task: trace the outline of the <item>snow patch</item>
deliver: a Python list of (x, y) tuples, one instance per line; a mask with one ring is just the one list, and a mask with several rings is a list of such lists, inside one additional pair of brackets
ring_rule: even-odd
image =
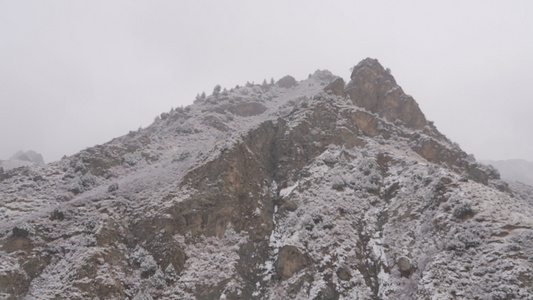
[(282, 189), (279, 193), (279, 195), (283, 198), (284, 198), (291, 194), (293, 190), (297, 187), (298, 187), (299, 183), (300, 182), (296, 182), (295, 184), (289, 187)]

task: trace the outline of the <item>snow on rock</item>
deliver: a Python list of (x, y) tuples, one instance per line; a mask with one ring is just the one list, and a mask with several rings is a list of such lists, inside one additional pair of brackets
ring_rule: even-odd
[(291, 186), (288, 187), (281, 190), (280, 190), (279, 194), (282, 198), (286, 197), (291, 194), (294, 189), (298, 187), (299, 182), (297, 182)]

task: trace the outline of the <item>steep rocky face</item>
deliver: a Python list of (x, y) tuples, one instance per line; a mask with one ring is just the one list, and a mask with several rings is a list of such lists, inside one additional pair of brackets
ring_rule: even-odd
[(326, 71), (319, 71), (300, 83), (288, 77), (274, 85), (250, 85), (214, 94), (188, 107), (165, 112), (150, 126), (47, 166), (34, 166), (0, 173), (0, 295), (5, 298), (56, 299), (349, 299), (525, 299), (532, 294), (533, 222), (531, 190), (502, 182), (494, 169), (479, 164), (428, 123), (412, 98), (406, 97), (392, 77), (376, 60), (367, 59), (355, 67), (349, 84)]
[(389, 70), (383, 68), (376, 59), (367, 58), (354, 67), (351, 76), (351, 81), (346, 85), (345, 93), (350, 96), (354, 104), (376, 113), (390, 122), (400, 121), (407, 127), (413, 129), (423, 129), (427, 124), (425, 117), (412, 97), (405, 94), (401, 88), (396, 83)]

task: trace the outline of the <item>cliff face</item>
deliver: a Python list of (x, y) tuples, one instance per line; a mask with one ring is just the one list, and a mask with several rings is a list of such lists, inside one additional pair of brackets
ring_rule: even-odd
[(284, 80), (275, 85), (251, 85), (212, 95), (190, 106), (165, 113), (149, 127), (86, 150), (54, 164), (17, 169), (0, 173), (0, 294), (6, 298), (71, 299), (355, 299), (524, 299), (533, 293), (532, 262), (533, 212), (527, 192), (516, 198), (492, 168), (478, 164), (428, 123), (413, 98), (405, 95), (392, 76), (375, 60), (367, 59), (355, 66), (349, 84), (326, 71), (318, 71), (303, 82)]
[(401, 122), (406, 127), (419, 130), (424, 128), (427, 124), (425, 117), (412, 97), (405, 94), (401, 88), (397, 85), (395, 80), (389, 70), (385, 69), (374, 59), (367, 58), (354, 67), (351, 75), (351, 79), (346, 88), (346, 94), (350, 96), (353, 103), (374, 113), (390, 122)]

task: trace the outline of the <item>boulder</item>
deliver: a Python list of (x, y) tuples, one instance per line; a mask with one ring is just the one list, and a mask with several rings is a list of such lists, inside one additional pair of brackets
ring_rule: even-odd
[(345, 83), (343, 79), (342, 78), (338, 78), (332, 82), (324, 88), (325, 93), (326, 92), (331, 91), (332, 94), (344, 97), (346, 97), (346, 94), (344, 90), (345, 88)]
[(308, 257), (300, 252), (300, 250), (294, 246), (288, 245), (281, 248), (279, 252), (278, 258), (275, 264), (275, 269), (278, 279), (285, 280), (291, 278), (294, 274), (298, 272), (307, 266), (309, 261)]
[(411, 262), (408, 257), (403, 256), (398, 259), (397, 264), (401, 274), (403, 277), (407, 277), (412, 273), (413, 269)]

